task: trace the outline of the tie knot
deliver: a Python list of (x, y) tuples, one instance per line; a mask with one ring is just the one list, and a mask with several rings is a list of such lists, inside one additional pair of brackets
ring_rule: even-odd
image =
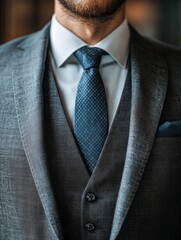
[(74, 53), (74, 54), (85, 71), (86, 70), (92, 68), (99, 68), (100, 63), (101, 61), (102, 55), (106, 55), (107, 53), (103, 50), (99, 48), (95, 47), (82, 47)]

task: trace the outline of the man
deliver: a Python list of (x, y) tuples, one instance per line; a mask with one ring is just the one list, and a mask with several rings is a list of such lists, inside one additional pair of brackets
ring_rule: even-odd
[(13, 41), (0, 47), (0, 72), (1, 90), (0, 99), (1, 103), (0, 120), (0, 240), (6, 240), (114, 240), (167, 240), (181, 240), (181, 96), (181, 54), (179, 50), (143, 38), (125, 21), (125, 1), (117, 0), (55, 0), (55, 13), (52, 22), (39, 32)]

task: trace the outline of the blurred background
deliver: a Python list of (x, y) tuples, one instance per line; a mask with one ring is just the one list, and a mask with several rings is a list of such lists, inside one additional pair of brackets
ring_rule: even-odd
[[(127, 0), (127, 17), (132, 25), (140, 32), (144, 35), (169, 43), (176, 46), (181, 47), (181, 0)], [(50, 20), (53, 13), (54, 7), (54, 0), (0, 0), (0, 44), (1, 44), (15, 38), (38, 30)]]

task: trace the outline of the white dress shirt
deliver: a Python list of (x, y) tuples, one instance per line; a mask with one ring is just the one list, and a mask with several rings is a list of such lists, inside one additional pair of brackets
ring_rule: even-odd
[(105, 38), (97, 44), (93, 46), (91, 46), (86, 43), (73, 33), (67, 29), (59, 23), (54, 15), (52, 18), (50, 34), (50, 42), (51, 50), (50, 52), (53, 70), (59, 93), (68, 120), (71, 127), (73, 128), (74, 124), (74, 114), (76, 94), (78, 85), (79, 82), (83, 73), (83, 69), (73, 54), (75, 51), (84, 46), (94, 47), (98, 47), (106, 51), (110, 55), (103, 55), (100, 65), (100, 72), (105, 88), (106, 95), (107, 99), (109, 120), (109, 129), (111, 128), (121, 97), (127, 75), (128, 69), (128, 65), (127, 63), (129, 51), (129, 45), (130, 33), (127, 21), (126, 19), (121, 25)]

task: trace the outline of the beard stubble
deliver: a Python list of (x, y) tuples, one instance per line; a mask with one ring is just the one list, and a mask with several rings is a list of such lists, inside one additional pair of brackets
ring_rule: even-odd
[(58, 0), (59, 4), (61, 4), (70, 14), (79, 18), (85, 19), (96, 20), (101, 20), (105, 21), (109, 19), (116, 14), (117, 11), (121, 9), (125, 0)]

